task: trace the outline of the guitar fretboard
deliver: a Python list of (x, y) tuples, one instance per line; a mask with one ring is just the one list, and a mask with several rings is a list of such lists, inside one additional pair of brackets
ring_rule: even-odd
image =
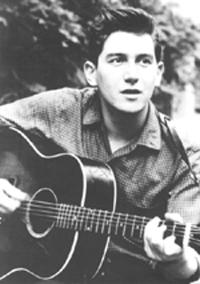
[[(24, 213), (28, 211), (35, 216), (54, 223), (55, 227), (65, 229), (77, 231), (88, 232), (105, 235), (125, 236), (132, 239), (132, 238), (143, 241), (144, 231), (146, 224), (151, 220), (148, 217), (108, 211), (99, 209), (94, 209), (68, 204), (57, 204), (38, 201), (33, 201), (27, 210), (26, 201), (20, 209), (21, 213)], [(174, 222), (168, 222), (164, 219), (159, 222), (167, 226), (166, 234), (170, 235), (174, 235), (182, 241), (199, 246), (199, 241), (200, 229), (198, 226), (187, 224), (182, 224)]]
[[(73, 205), (59, 204), (58, 214), (56, 218), (56, 226), (60, 228), (64, 228), (73, 230), (89, 232), (104, 234), (109, 235), (119, 235), (137, 239), (142, 240), (144, 233), (144, 229), (146, 225), (151, 219), (143, 216), (132, 215), (123, 213), (113, 213), (109, 211), (97, 209), (92, 209)], [(173, 234), (183, 238), (186, 229), (186, 225), (174, 223), (169, 224), (168, 224), (167, 228), (168, 234)], [(166, 221), (162, 219), (161, 223), (166, 223)]]

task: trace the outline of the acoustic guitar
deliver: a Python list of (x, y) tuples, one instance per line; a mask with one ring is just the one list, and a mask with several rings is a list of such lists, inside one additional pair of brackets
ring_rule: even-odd
[[(107, 252), (111, 236), (120, 236), (129, 240), (138, 242), (142, 245), (145, 225), (149, 222), (149, 217), (116, 212), (117, 191), (115, 179), (112, 169), (106, 164), (67, 153), (59, 153), (52, 155), (45, 155), (37, 148), (30, 138), (21, 131), (11, 127), (1, 132), (0, 149), (0, 178), (8, 179), (12, 184), (29, 194), (30, 198), (22, 203), (19, 209), (7, 217), (1, 218), (0, 231), (0, 281), (17, 273), (24, 273), (29, 274), (38, 279), (52, 279), (62, 274), (71, 279), (79, 279), (94, 278), (101, 269)], [(200, 245), (199, 237), (200, 229), (197, 225), (170, 223), (166, 225), (168, 233), (175, 235), (183, 241), (195, 247)]]

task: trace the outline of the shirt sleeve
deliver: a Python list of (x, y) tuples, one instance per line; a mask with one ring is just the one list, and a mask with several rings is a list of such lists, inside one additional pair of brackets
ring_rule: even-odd
[(78, 139), (81, 129), (77, 130), (79, 124), (80, 126), (80, 106), (81, 102), (79, 90), (67, 88), (57, 90), (49, 91), (26, 98), (17, 101), (0, 107), (0, 116), (3, 120), (13, 124), (23, 130), (46, 138), (61, 146), (64, 150), (75, 151), (77, 150), (73, 148), (73, 141)]
[(181, 215), (184, 221), (194, 224), (200, 224), (200, 208), (199, 204), (200, 200), (200, 190), (199, 186), (195, 181), (193, 176), (188, 166), (182, 158), (180, 157), (179, 161), (179, 165), (176, 171), (171, 187), (172, 190), (169, 192), (169, 196), (167, 212), (178, 213)]
[(191, 166), (191, 167), (199, 182), (200, 182), (200, 144), (199, 146), (195, 145), (191, 145), (186, 148), (186, 150)]
[[(179, 165), (176, 171), (172, 185), (172, 189), (170, 192), (170, 196), (169, 198), (167, 212), (178, 213), (181, 215), (184, 221), (194, 225), (200, 224), (200, 208), (199, 204), (200, 200), (200, 191), (199, 184), (196, 183), (192, 174), (189, 168), (185, 162), (181, 157), (179, 160)], [(200, 246), (198, 247), (195, 242), (191, 238), (189, 242), (189, 246), (190, 246), (196, 250), (196, 257), (198, 264), (198, 269), (191, 279), (182, 283), (190, 283), (190, 281), (198, 280), (200, 277)]]
[(195, 173), (199, 181), (200, 179), (200, 142), (199, 135), (198, 131), (194, 131), (199, 128), (199, 121), (197, 117), (195, 119), (195, 116), (192, 120), (184, 119), (178, 119), (173, 121), (173, 122), (178, 134), (180, 137), (182, 141), (186, 151), (188, 155), (189, 160), (191, 164), (192, 169)]

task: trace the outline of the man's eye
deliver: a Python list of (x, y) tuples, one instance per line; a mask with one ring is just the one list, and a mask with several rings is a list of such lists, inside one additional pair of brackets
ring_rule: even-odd
[(120, 57), (112, 57), (114, 58), (110, 58), (109, 62), (114, 65), (118, 65), (122, 63), (123, 61), (124, 60)]
[(140, 63), (143, 65), (147, 66), (152, 64), (152, 59), (150, 58), (144, 58), (140, 60)]

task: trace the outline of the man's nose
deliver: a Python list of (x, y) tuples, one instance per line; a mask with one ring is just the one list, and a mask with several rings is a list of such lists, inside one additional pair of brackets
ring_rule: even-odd
[(128, 63), (124, 71), (124, 79), (127, 83), (128, 82), (132, 84), (135, 84), (139, 79), (138, 74), (139, 76), (138, 72), (138, 68), (135, 63)]

